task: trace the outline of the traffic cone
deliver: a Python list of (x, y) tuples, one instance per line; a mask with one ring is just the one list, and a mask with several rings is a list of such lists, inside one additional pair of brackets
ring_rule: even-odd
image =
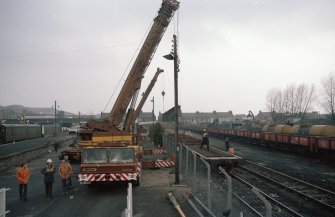
[(171, 156), (171, 161), (175, 162), (174, 153), (172, 151)]

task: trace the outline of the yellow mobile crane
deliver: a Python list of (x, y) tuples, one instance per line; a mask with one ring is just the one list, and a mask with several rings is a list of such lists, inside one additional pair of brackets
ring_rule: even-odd
[[(179, 2), (175, 0), (163, 0), (160, 8), (152, 26), (133, 65), (121, 90), (111, 111), (106, 120), (100, 121), (93, 120), (87, 123), (87, 128), (79, 131), (81, 154), (81, 159), (80, 172), (78, 176), (80, 184), (91, 184), (96, 182), (129, 181), (139, 184), (141, 171), (143, 147), (136, 138), (129, 130), (129, 126), (134, 118), (132, 114), (134, 113), (134, 109), (143, 77), (164, 34), (175, 12), (179, 7)], [(128, 121), (123, 123), (123, 119)]]

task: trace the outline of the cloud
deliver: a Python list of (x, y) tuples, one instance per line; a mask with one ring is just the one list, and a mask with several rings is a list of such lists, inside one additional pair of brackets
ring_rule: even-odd
[[(167, 61), (161, 56), (170, 52), (172, 43), (172, 34), (179, 32), (181, 68), (179, 75), (180, 101), (183, 111), (221, 111), (232, 110), (236, 113), (244, 113), (250, 110), (256, 111), (264, 108), (266, 91), (275, 86), (283, 87), (292, 82), (318, 82), (324, 74), (334, 70), (335, 44), (335, 16), (332, 10), (335, 6), (335, 2), (330, 0), (319, 1), (307, 0), (233, 0), (215, 0), (210, 1), (196, 0), (192, 1), (182, 1), (180, 10), (168, 28), (145, 75), (141, 92), (145, 90), (158, 66), (166, 71), (160, 77), (149, 97), (156, 96), (156, 111), (163, 111), (163, 103), (162, 90), (166, 91), (164, 111), (173, 106), (173, 66), (171, 61)], [(48, 106), (55, 99), (65, 108), (71, 112), (83, 111), (99, 113), (105, 106), (115, 88), (116, 93), (106, 111), (110, 110), (120, 88), (116, 87), (124, 72), (145, 33), (159, 8), (161, 1), (154, 0), (138, 1), (119, 0), (111, 1), (104, 0), (98, 1), (85, 0), (69, 1), (64, 0), (56, 1), (13, 1), (0, 1), (0, 42), (1, 104), (21, 104), (29, 106)], [(147, 101), (144, 111), (151, 111), (152, 104)]]

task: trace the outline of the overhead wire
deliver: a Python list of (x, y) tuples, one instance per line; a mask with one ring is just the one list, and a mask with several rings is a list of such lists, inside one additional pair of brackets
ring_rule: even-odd
[(31, 54), (16, 55), (8, 56), (0, 56), (0, 59), (5, 59), (22, 58), (29, 57), (42, 56), (55, 55), (71, 53), (77, 53), (88, 52), (92, 51), (108, 49), (118, 47), (123, 47), (135, 44), (135, 42), (130, 43), (124, 44), (123, 44), (107, 46), (103, 47), (91, 48), (78, 49), (72, 50), (56, 51), (39, 53)]

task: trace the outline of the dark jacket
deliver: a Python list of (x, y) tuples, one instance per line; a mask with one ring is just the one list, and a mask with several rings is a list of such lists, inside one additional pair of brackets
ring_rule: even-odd
[(41, 171), (42, 174), (44, 174), (44, 182), (47, 183), (53, 183), (54, 181), (54, 177), (55, 169), (53, 165), (50, 168), (47, 164), (45, 167), (45, 169), (44, 167)]
[(229, 140), (226, 139), (224, 142), (226, 147), (226, 150), (229, 150), (230, 146), (230, 144)]
[(202, 140), (202, 145), (208, 145), (209, 144), (209, 140), (208, 136), (204, 136)]

